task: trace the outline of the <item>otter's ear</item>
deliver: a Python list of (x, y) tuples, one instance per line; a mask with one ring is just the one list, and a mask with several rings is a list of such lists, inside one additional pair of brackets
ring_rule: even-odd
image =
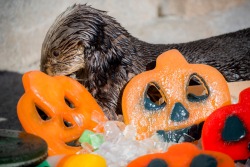
[(80, 40), (77, 42), (77, 46), (83, 46), (83, 42), (84, 41)]
[(82, 40), (81, 40), (77, 42), (77, 50), (78, 54), (83, 54), (84, 52), (84, 44)]

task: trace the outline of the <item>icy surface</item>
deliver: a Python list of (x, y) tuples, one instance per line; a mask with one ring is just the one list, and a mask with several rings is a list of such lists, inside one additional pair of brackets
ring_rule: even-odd
[(99, 149), (92, 153), (98, 154), (104, 157), (106, 160), (109, 167), (123, 167), (127, 165), (130, 161), (140, 156), (151, 153), (160, 152), (165, 152), (169, 146), (173, 144), (174, 143), (168, 143), (164, 142), (161, 138), (156, 135), (155, 135), (150, 138), (149, 138), (142, 140), (136, 140), (136, 128), (131, 125), (125, 125), (124, 123), (116, 121), (107, 121), (104, 126), (105, 131), (103, 135), (105, 140), (103, 144), (99, 147)]

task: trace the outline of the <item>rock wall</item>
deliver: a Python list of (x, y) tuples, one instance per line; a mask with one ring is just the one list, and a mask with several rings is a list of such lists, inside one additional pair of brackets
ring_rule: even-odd
[(72, 0), (68, 1), (64, 0), (45, 0), (41, 1), (35, 0), (0, 0), (0, 70), (4, 70), (22, 73), (30, 70), (39, 69), (40, 53), (42, 43), (48, 29), (58, 15), (62, 12), (69, 6), (75, 3), (86, 3), (98, 9), (108, 11), (108, 14), (112, 16), (133, 35), (142, 40), (153, 43), (170, 43), (185, 42), (208, 37), (224, 33), (238, 30), (243, 28), (250, 27), (250, 0), (244, 0), (179, 0), (128, 0), (124, 1), (116, 0)]

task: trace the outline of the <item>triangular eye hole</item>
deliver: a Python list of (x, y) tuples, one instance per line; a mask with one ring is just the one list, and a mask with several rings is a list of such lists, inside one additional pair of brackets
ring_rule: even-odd
[(247, 130), (245, 128), (244, 124), (240, 118), (235, 115), (231, 115), (226, 119), (224, 127), (221, 133), (222, 137), (223, 140), (227, 142), (235, 142), (239, 141), (245, 137), (247, 132)]
[(144, 97), (144, 107), (148, 110), (158, 110), (164, 107), (165, 107), (166, 104), (165, 99), (163, 96), (163, 94), (159, 86), (155, 83), (149, 83), (145, 92)]
[(191, 102), (199, 102), (207, 99), (209, 95), (209, 90), (206, 83), (203, 78), (196, 74), (192, 74), (190, 77), (186, 87), (186, 95), (187, 99)]

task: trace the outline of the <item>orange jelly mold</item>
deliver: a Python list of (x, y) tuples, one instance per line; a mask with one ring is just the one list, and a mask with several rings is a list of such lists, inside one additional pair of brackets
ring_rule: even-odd
[[(122, 98), (122, 107), (125, 123), (134, 125), (137, 129), (137, 139), (144, 139), (151, 136), (154, 132), (159, 132), (164, 136), (174, 135), (168, 140), (175, 142), (179, 142), (184, 136), (181, 134), (188, 133), (194, 129), (201, 134), (200, 124), (216, 109), (231, 103), (230, 92), (226, 81), (220, 72), (214, 68), (210, 66), (202, 64), (189, 64), (178, 50), (170, 50), (160, 55), (156, 61), (156, 67), (152, 70), (144, 72), (132, 78), (125, 88)], [(197, 84), (204, 89), (198, 93), (190, 89), (193, 82)], [(194, 139), (198, 141), (200, 134)], [(170, 130), (172, 134), (165, 134), (165, 132), (169, 132)], [(187, 140), (192, 140), (192, 135)], [(177, 139), (175, 137), (178, 131)], [(192, 128), (195, 124), (196, 128)]]
[(85, 129), (93, 130), (99, 132), (103, 131), (102, 123), (106, 121), (106, 117), (95, 100), (87, 90), (79, 83), (73, 79), (65, 76), (57, 76), (51, 77), (39, 71), (32, 71), (24, 74), (23, 79), (23, 84), (25, 91), (24, 95), (20, 99), (17, 106), (17, 111), (18, 117), (25, 131), (40, 136), (48, 143), (49, 151), (49, 155), (64, 154), (72, 154), (81, 150), (81, 147), (69, 146), (71, 145), (66, 144), (79, 138), (82, 133)]
[(163, 153), (148, 154), (140, 157), (130, 162), (127, 166), (128, 167), (160, 167), (158, 166), (165, 167), (196, 167), (200, 166), (221, 167), (234, 167), (235, 165), (233, 160), (227, 155), (219, 152), (211, 151), (199, 150), (194, 144), (190, 143), (180, 143), (178, 144), (172, 145), (168, 150), (167, 152)]

